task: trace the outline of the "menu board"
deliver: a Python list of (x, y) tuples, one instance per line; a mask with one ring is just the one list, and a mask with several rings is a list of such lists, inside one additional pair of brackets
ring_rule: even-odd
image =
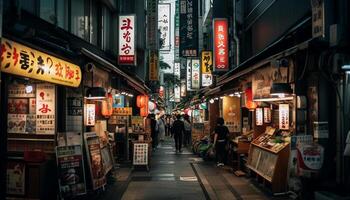
[(85, 126), (94, 126), (95, 124), (95, 117), (96, 119), (95, 113), (96, 115), (95, 108), (95, 104), (85, 104), (84, 109), (85, 113), (84, 118), (84, 122)]
[(279, 129), (282, 130), (289, 130), (289, 105), (287, 104), (279, 104)]
[(113, 167), (113, 159), (111, 150), (109, 145), (106, 146), (101, 149), (102, 160), (105, 174), (107, 174)]
[(7, 163), (7, 186), (6, 188), (7, 194), (20, 195), (24, 195), (25, 193), (25, 163), (20, 161), (10, 160), (8, 160)]
[(42, 83), (44, 84), (37, 84), (36, 93), (36, 133), (39, 134), (55, 134), (55, 85), (47, 83)]
[(82, 150), (82, 145), (73, 145), (71, 146), (60, 146), (56, 147), (56, 152), (57, 164), (59, 180), (59, 188), (61, 195), (61, 197), (66, 198), (84, 194), (86, 193), (86, 188), (84, 168)]
[(133, 163), (133, 165), (148, 165), (148, 144), (146, 143), (135, 143), (134, 146)]
[(87, 155), (90, 172), (92, 183), (93, 189), (95, 190), (102, 187), (106, 184), (105, 172), (103, 168), (103, 164), (101, 152), (100, 147), (99, 137), (97, 136), (95, 132), (87, 132), (89, 133), (84, 133), (85, 144)]

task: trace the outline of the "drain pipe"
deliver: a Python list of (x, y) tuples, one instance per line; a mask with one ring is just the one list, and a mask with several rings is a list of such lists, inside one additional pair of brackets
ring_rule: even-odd
[(237, 14), (236, 16), (236, 0), (233, 0), (233, 31), (235, 46), (236, 48), (235, 53), (236, 59), (235, 66), (236, 64), (235, 68), (237, 68), (239, 66), (240, 62), (240, 46), (239, 39), (237, 34), (236, 21), (237, 21), (236, 18)]

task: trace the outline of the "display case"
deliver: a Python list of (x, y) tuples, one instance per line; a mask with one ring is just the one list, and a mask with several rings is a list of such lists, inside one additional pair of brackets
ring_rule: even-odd
[(287, 189), (287, 184), (288, 162), (290, 150), (289, 145), (290, 143), (287, 137), (283, 138), (280, 136), (276, 136), (276, 129), (268, 127), (265, 133), (256, 138), (251, 144), (251, 145), (247, 162), (247, 166), (251, 171), (251, 172), (256, 174), (257, 178), (262, 178), (265, 185), (270, 186), (272, 193), (282, 192)]

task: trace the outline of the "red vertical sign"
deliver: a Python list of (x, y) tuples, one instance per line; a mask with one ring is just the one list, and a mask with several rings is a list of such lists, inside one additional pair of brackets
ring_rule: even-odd
[(214, 71), (228, 71), (229, 67), (229, 59), (228, 55), (229, 51), (228, 42), (228, 24), (227, 19), (218, 19), (218, 18), (213, 20), (214, 40), (214, 67)]

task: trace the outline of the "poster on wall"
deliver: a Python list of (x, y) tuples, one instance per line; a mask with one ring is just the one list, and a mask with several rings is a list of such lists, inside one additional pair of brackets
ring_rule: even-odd
[(100, 147), (99, 137), (97, 136), (95, 132), (86, 132), (88, 133), (84, 133), (85, 144), (87, 155), (90, 172), (92, 183), (93, 189), (95, 190), (104, 186), (106, 183), (105, 173), (103, 168), (102, 157)]
[(289, 130), (289, 104), (279, 104), (279, 129), (282, 130)]
[(51, 84), (44, 83), (42, 84), (37, 84), (36, 103), (36, 133), (39, 134), (55, 134), (55, 85)]
[(135, 25), (136, 15), (120, 15), (119, 18), (119, 38), (118, 63), (121, 65), (136, 65), (136, 59), (135, 40), (135, 36), (136, 34), (135, 29), (136, 29)]
[(181, 76), (180, 62), (175, 62), (174, 65), (174, 75), (176, 79), (180, 80)]
[(237, 97), (224, 97), (223, 100), (223, 115), (225, 123), (225, 125), (229, 128), (230, 132), (239, 132), (240, 130), (241, 125), (240, 118), (240, 99)]
[(117, 94), (113, 96), (113, 108), (123, 108), (124, 106), (125, 97), (123, 95)]
[(213, 57), (214, 63), (214, 68), (213, 66), (214, 71), (228, 71), (229, 69), (229, 52), (228, 39), (229, 41), (228, 34), (228, 24), (227, 19), (221, 18), (217, 18), (213, 19), (213, 45), (214, 59)]
[(29, 114), (36, 114), (36, 98), (29, 98)]
[(201, 63), (202, 81), (201, 80), (202, 84), (203, 87), (210, 86), (212, 83), (213, 76), (212, 78), (213, 63), (212, 52), (210, 51), (202, 51), (201, 56)]
[(13, 97), (18, 98), (28, 98), (35, 97), (35, 95), (36, 89), (34, 85), (15, 84), (10, 84), (8, 87), (8, 97), (11, 98)]
[(95, 110), (95, 104), (85, 104), (84, 109), (85, 114), (84, 115), (84, 125), (87, 126), (94, 126), (95, 124), (95, 116), (96, 118), (95, 113), (96, 115)]
[(8, 114), (8, 118), (7, 131), (9, 133), (25, 133), (26, 131), (26, 119), (27, 115), (25, 114)]
[(200, 88), (200, 60), (197, 58), (193, 59), (192, 60), (192, 64), (191, 62), (192, 66), (191, 71), (192, 75), (191, 73), (192, 78), (191, 87), (192, 89), (196, 89), (195, 90)]
[(29, 134), (33, 134), (36, 133), (36, 115), (34, 114), (27, 114), (26, 119), (26, 125), (25, 132)]
[(164, 51), (170, 51), (171, 47), (171, 22), (171, 13), (170, 7), (171, 9), (171, 4), (169, 3), (161, 3), (159, 4), (158, 5), (158, 30), (160, 31), (159, 35), (160, 41), (161, 39), (159, 50)]
[(24, 195), (25, 193), (25, 168), (25, 163), (20, 161), (10, 160), (8, 160), (7, 163), (7, 179), (6, 184), (7, 182), (6, 188), (7, 194), (16, 195)]
[(29, 105), (28, 98), (9, 98), (8, 101), (8, 113), (11, 114), (27, 114), (29, 111)]
[(60, 146), (56, 147), (56, 154), (58, 174), (59, 178), (58, 180), (60, 193), (63, 198), (67, 198), (76, 196), (81, 195), (86, 193), (86, 186), (84, 169), (82, 149), (82, 145), (72, 145), (70, 146)]

